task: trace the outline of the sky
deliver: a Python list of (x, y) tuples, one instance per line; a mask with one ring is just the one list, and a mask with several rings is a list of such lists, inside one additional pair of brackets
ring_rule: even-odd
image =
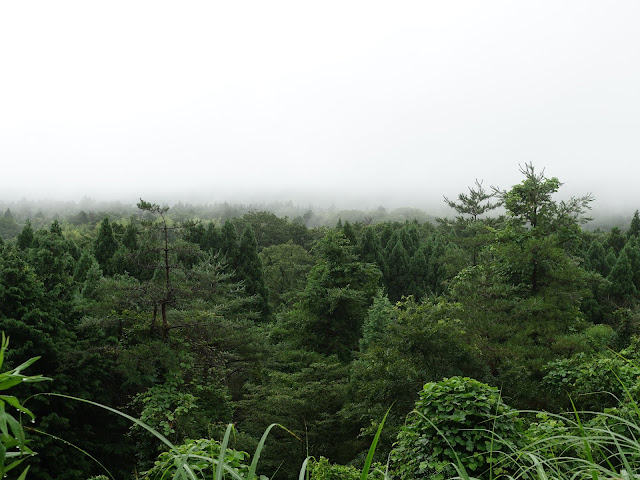
[(0, 200), (41, 199), (151, 200), (238, 201), (268, 200), (422, 207), (464, 191), (478, 179), (504, 189), (522, 180), (518, 166), (528, 162), (565, 183), (562, 190), (567, 195), (594, 194), (597, 204), (640, 209), (640, 1), (628, 0), (348, 1), (108, 1), (0, 2)]

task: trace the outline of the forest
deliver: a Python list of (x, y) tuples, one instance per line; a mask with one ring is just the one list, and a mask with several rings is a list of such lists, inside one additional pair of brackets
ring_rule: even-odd
[[(0, 329), (6, 336), (0, 354), (0, 463), (7, 478), (58, 480), (183, 478), (174, 453), (225, 460), (227, 478), (249, 478), (254, 452), (260, 452), (256, 473), (266, 479), (361, 479), (372, 442), (376, 447), (369, 479), (542, 478), (529, 458), (536, 458), (555, 473), (551, 478), (569, 478), (587, 464), (589, 472), (574, 478), (598, 478), (598, 472), (637, 472), (640, 464), (638, 391), (640, 387), (640, 218), (638, 211), (621, 226), (588, 229), (592, 195), (562, 199), (562, 182), (525, 163), (521, 182), (504, 190), (479, 181), (454, 198), (443, 198), (452, 213), (443, 219), (408, 210), (326, 220), (309, 211), (292, 218), (261, 210), (213, 212), (197, 205), (164, 206), (142, 198), (136, 207), (80, 212), (55, 218), (41, 212), (26, 217), (8, 209), (0, 217)], [(618, 447), (583, 442), (589, 431), (611, 433)], [(213, 463), (193, 462), (194, 478), (218, 478)], [(170, 447), (143, 426), (151, 427), (175, 447)], [(260, 440), (273, 423), (265, 443)]]

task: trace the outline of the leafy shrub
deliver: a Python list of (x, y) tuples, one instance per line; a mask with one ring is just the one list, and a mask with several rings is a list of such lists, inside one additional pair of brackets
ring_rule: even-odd
[(462, 466), (472, 477), (483, 478), (491, 470), (494, 477), (506, 472), (508, 455), (520, 445), (523, 435), (522, 424), (515, 411), (503, 403), (497, 389), (467, 377), (454, 377), (426, 384), (421, 392), (414, 411), (408, 416), (407, 423), (402, 427), (391, 455), (392, 468), (399, 478), (404, 480), (425, 478), (440, 480), (459, 475), (454, 465)]
[[(23, 406), (19, 399), (14, 396), (2, 394), (0, 398), (0, 478), (6, 477), (8, 472), (19, 466), (23, 461), (34, 453), (27, 445), (24, 430), (19, 420), (9, 413), (5, 407), (9, 406), (30, 417), (33, 422), (35, 417), (32, 412)], [(41, 357), (34, 357), (11, 370), (0, 373), (0, 391), (5, 391), (21, 383), (30, 383), (50, 380), (42, 375), (26, 376), (20, 373)], [(0, 345), (0, 367), (1, 369), (9, 343), (9, 338), (2, 333)], [(19, 476), (21, 480), (25, 478), (29, 467), (28, 465)]]
[[(310, 476), (310, 480), (360, 480), (362, 473), (360, 469), (350, 465), (342, 465), (332, 464), (324, 457), (320, 457), (319, 460), (315, 460), (309, 463), (308, 470)], [(374, 480), (383, 480), (385, 467), (377, 463), (369, 472), (367, 479)]]
[[(197, 440), (189, 440), (178, 446), (173, 451), (160, 454), (153, 467), (143, 475), (142, 480), (149, 480), (167, 478), (173, 478), (178, 468), (179, 463), (175, 460), (180, 458), (180, 454), (188, 458), (188, 464), (198, 478), (213, 478), (222, 446), (219, 441), (208, 439), (199, 439)], [(224, 457), (225, 470), (233, 472), (232, 476), (238, 475), (242, 478), (248, 478), (249, 466), (248, 467), (249, 457), (248, 453), (227, 448)]]

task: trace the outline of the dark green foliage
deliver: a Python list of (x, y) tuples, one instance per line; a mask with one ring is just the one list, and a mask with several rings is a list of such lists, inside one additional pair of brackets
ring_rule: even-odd
[(638, 238), (640, 235), (640, 211), (636, 210), (631, 221), (629, 228), (627, 232), (627, 237), (629, 238), (634, 237)]
[(21, 229), (20, 225), (16, 221), (9, 208), (8, 207), (3, 216), (0, 216), (0, 236), (7, 240), (13, 239), (15, 237), (20, 233)]
[(239, 263), (239, 255), (240, 257), (238, 242), (238, 238), (236, 228), (231, 220), (226, 220), (221, 230), (220, 241), (220, 252), (224, 255), (229, 266), (233, 269), (235, 269)]
[(620, 253), (626, 242), (626, 240), (619, 227), (615, 226), (611, 228), (605, 244), (605, 248), (612, 248), (616, 256)]
[(521, 445), (523, 429), (516, 412), (503, 402), (497, 389), (467, 377), (452, 377), (433, 383), (427, 383), (420, 393), (420, 398), (416, 403), (415, 412), (408, 416), (407, 423), (400, 431), (397, 443), (391, 455), (392, 468), (399, 479), (428, 479), (441, 480), (457, 476), (457, 472), (453, 465), (463, 466), (467, 473), (476, 478), (491, 478), (507, 473), (516, 466), (506, 458)]
[(239, 222), (242, 226), (250, 225), (254, 231), (259, 251), (266, 247), (292, 242), (308, 249), (310, 237), (306, 227), (302, 224), (294, 222), (290, 222), (287, 218), (281, 218), (272, 213), (261, 211), (247, 213), (243, 215)]
[(398, 428), (414, 405), (417, 393), (426, 382), (435, 381), (445, 376), (468, 375), (477, 378), (485, 378), (487, 374), (481, 355), (470, 343), (471, 338), (465, 333), (462, 323), (457, 317), (463, 313), (459, 306), (440, 299), (435, 302), (415, 302), (411, 297), (393, 308), (382, 298), (378, 297), (369, 311), (367, 322), (366, 350), (359, 354), (352, 365), (350, 400), (344, 411), (345, 416), (366, 427), (382, 418), (387, 408), (393, 403), (381, 440), (380, 451), (383, 456), (388, 453)]
[(349, 221), (345, 221), (345, 222), (342, 228), (342, 232), (344, 236), (348, 241), (351, 245), (356, 246), (357, 244), (357, 240), (356, 233), (353, 227)]
[(25, 225), (20, 233), (17, 238), (17, 245), (22, 251), (30, 247), (33, 241), (34, 233), (31, 224), (28, 219)]
[(309, 273), (306, 287), (302, 295), (300, 315), (303, 317), (304, 345), (316, 351), (327, 354), (336, 354), (345, 361), (357, 347), (367, 310), (378, 289), (381, 275), (376, 265), (360, 263), (354, 253), (354, 247), (350, 245), (340, 232), (330, 231), (314, 247), (319, 260)]
[(603, 246), (599, 241), (595, 240), (591, 244), (588, 249), (586, 255), (586, 263), (585, 267), (588, 269), (598, 273), (604, 277), (608, 275), (612, 266), (608, 262), (606, 252)]
[(124, 233), (122, 237), (122, 245), (130, 252), (136, 252), (139, 248), (138, 236), (139, 234), (137, 225), (131, 221), (126, 225)]
[(353, 440), (358, 431), (349, 428), (337, 413), (346, 400), (348, 384), (348, 367), (335, 356), (328, 356), (308, 351), (296, 350), (286, 347), (273, 351), (272, 366), (263, 382), (250, 386), (248, 395), (240, 406), (240, 416), (245, 420), (239, 424), (239, 429), (258, 438), (269, 424), (274, 422), (285, 426), (295, 434), (297, 438), (285, 432), (276, 431), (261, 459), (261, 464), (265, 472), (273, 472), (280, 467), (283, 478), (296, 478), (302, 463), (308, 455), (319, 456), (324, 455), (343, 463), (352, 458), (353, 454), (346, 443)]
[(387, 267), (382, 244), (374, 226), (365, 226), (361, 233), (360, 240), (356, 249), (356, 253), (363, 262), (376, 264), (382, 273), (384, 278)]
[(634, 282), (634, 273), (630, 259), (625, 250), (623, 248), (608, 276), (609, 284), (608, 293), (617, 301), (626, 304), (628, 304), (638, 291)]
[(265, 284), (269, 293), (269, 301), (273, 311), (277, 311), (286, 306), (290, 307), (299, 300), (299, 293), (305, 288), (307, 274), (315, 262), (313, 257), (303, 248), (293, 242), (264, 248), (259, 254), (263, 267)]
[(118, 248), (118, 244), (114, 235), (112, 227), (108, 219), (106, 216), (100, 224), (93, 246), (93, 253), (103, 271), (108, 274), (111, 274), (112, 268), (110, 261)]
[(411, 277), (410, 266), (410, 257), (403, 243), (402, 237), (397, 231), (387, 244), (386, 255), (386, 261), (387, 267), (385, 281), (386, 288), (391, 301), (394, 302), (399, 301), (403, 294), (408, 294), (405, 288), (409, 285)]
[(262, 319), (268, 319), (270, 312), (267, 288), (266, 288), (262, 263), (258, 254), (257, 244), (253, 230), (250, 224), (245, 227), (239, 245), (238, 260), (239, 262), (236, 268), (237, 279), (244, 282), (245, 292), (249, 295), (256, 296), (257, 300), (256, 306), (261, 315)]

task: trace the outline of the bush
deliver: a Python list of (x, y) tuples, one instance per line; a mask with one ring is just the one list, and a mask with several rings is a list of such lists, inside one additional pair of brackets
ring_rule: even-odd
[[(360, 480), (362, 473), (360, 469), (350, 465), (342, 465), (332, 464), (323, 456), (319, 460), (315, 460), (309, 463), (308, 470), (310, 476), (310, 480)], [(379, 464), (374, 464), (367, 477), (368, 480), (382, 480), (386, 477), (384, 475), (385, 467)]]
[(421, 392), (414, 411), (408, 416), (406, 424), (402, 427), (391, 455), (392, 468), (397, 477), (404, 480), (424, 478), (439, 480), (459, 475), (454, 465), (461, 466), (472, 476), (478, 478), (488, 477), (489, 470), (494, 477), (507, 472), (507, 456), (519, 446), (523, 437), (523, 427), (516, 411), (503, 403), (497, 389), (467, 377), (453, 377), (426, 384)]

